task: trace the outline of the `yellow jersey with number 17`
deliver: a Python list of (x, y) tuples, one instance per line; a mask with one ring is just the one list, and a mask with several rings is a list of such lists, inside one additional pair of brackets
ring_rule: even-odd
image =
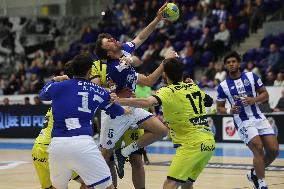
[(165, 120), (168, 124), (170, 129), (170, 135), (174, 144), (192, 144), (203, 141), (209, 139), (213, 139), (212, 135), (209, 128), (206, 115), (204, 102), (205, 94), (197, 85), (193, 83), (189, 83), (179, 82), (180, 83), (170, 85), (166, 87), (159, 89), (154, 97), (156, 97), (159, 103), (162, 107), (163, 115)]
[(35, 143), (42, 144), (46, 144), (46, 145), (50, 144), (51, 140), (51, 134), (53, 126), (53, 121), (52, 108), (49, 108), (49, 109), (46, 114), (45, 119), (44, 125), (43, 128), (38, 136), (35, 140)]

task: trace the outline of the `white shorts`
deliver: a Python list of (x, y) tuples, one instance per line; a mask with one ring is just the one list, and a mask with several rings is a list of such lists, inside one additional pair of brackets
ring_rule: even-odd
[(52, 138), (51, 142), (48, 149), (49, 155), (49, 160), (50, 176), (52, 184), (55, 188), (60, 189), (65, 189), (68, 187), (68, 183), (74, 170), (82, 179), (86, 185), (90, 187), (94, 187), (97, 189), (104, 189), (108, 187), (112, 184), (112, 180), (111, 175), (109, 168), (104, 159), (100, 151), (91, 136), (77, 136), (73, 137), (58, 137)]
[(262, 119), (251, 118), (248, 120), (244, 121), (239, 125), (238, 132), (241, 139), (242, 140), (243, 140), (245, 144), (248, 144), (251, 139), (256, 136), (273, 135), (275, 135), (275, 133), (273, 129), (266, 118)]
[(138, 128), (138, 124), (139, 124), (153, 116), (151, 113), (141, 108), (136, 108), (130, 107), (131, 113), (129, 114), (125, 114), (121, 116), (117, 116), (115, 119), (112, 119), (102, 111), (101, 118), (100, 143), (101, 147), (106, 149), (110, 149), (115, 147), (115, 144), (123, 135), (129, 128), (136, 129)]

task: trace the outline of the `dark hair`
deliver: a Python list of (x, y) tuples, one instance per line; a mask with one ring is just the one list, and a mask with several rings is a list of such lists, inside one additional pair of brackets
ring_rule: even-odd
[(102, 44), (102, 40), (105, 38), (109, 39), (113, 37), (110, 34), (106, 33), (101, 33), (103, 34), (99, 34), (95, 45), (95, 53), (98, 58), (102, 60), (103, 59), (108, 59), (107, 50), (105, 49), (103, 49)]
[(70, 79), (73, 78), (74, 73), (73, 72), (72, 60), (68, 61), (64, 66), (64, 74), (68, 76)]
[(169, 79), (174, 83), (176, 83), (182, 81), (184, 68), (184, 64), (179, 60), (176, 58), (168, 58), (163, 61), (164, 65), (164, 71)]
[(230, 58), (236, 58), (239, 63), (241, 62), (241, 58), (239, 54), (235, 51), (232, 51), (228, 52), (225, 56), (223, 62), (224, 60), (224, 64), (226, 64), (227, 60)]
[(73, 58), (72, 62), (73, 74), (75, 76), (81, 77), (85, 77), (87, 73), (91, 68), (93, 63), (93, 61), (90, 54), (86, 53), (83, 53), (78, 55)]

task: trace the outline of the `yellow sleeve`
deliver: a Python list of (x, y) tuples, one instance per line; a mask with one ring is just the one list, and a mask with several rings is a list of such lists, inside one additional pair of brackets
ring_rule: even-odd
[(90, 78), (101, 77), (101, 74), (99, 68), (100, 61), (98, 60), (96, 61), (94, 61), (92, 67), (91, 71)]
[(171, 90), (165, 87), (163, 87), (161, 88), (157, 91), (155, 95), (153, 95), (158, 101), (161, 106), (162, 104), (162, 103), (166, 101), (168, 90)]

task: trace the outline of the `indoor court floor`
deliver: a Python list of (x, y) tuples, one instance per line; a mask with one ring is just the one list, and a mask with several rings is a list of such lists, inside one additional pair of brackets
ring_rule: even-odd
[[(244, 144), (223, 144), (217, 143), (217, 147), (214, 156), (207, 167), (202, 173), (194, 185), (196, 189), (250, 189), (254, 187), (247, 181), (246, 176), (247, 171), (251, 168), (252, 159), (251, 154)], [(31, 155), (31, 149), (33, 144), (33, 140), (14, 140), (0, 139), (0, 189), (39, 189), (40, 187), (32, 162)], [(150, 165), (145, 165), (146, 177), (146, 189), (161, 189), (164, 181), (167, 175), (167, 171), (172, 157), (175, 152), (170, 142), (160, 141), (162, 142), (157, 142), (147, 148), (148, 155), (150, 160)], [(266, 181), (269, 185), (269, 189), (284, 189), (284, 145), (281, 145), (279, 157), (277, 159), (266, 171)], [(127, 162), (126, 169), (125, 167), (126, 173), (123, 179), (118, 181), (118, 189), (130, 189), (134, 188), (131, 181), (131, 168)], [(78, 189), (79, 185), (73, 181), (71, 181), (69, 187), (71, 189)]]

